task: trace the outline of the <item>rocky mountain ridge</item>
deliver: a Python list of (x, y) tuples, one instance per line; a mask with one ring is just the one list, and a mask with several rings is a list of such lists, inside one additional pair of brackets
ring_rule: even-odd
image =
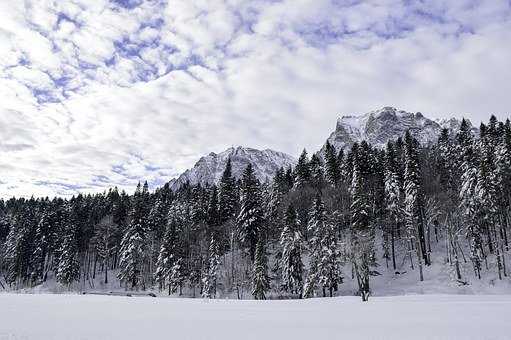
[(170, 181), (170, 186), (174, 191), (187, 182), (193, 185), (201, 183), (201, 185), (218, 183), (222, 175), (229, 158), (231, 159), (232, 171), (233, 176), (238, 179), (241, 178), (243, 171), (250, 162), (258, 179), (262, 182), (266, 182), (272, 179), (276, 171), (281, 167), (287, 168), (294, 165), (297, 159), (287, 154), (269, 149), (261, 150), (239, 146), (237, 147), (232, 147), (218, 154), (213, 152), (200, 158), (193, 168), (187, 170), (177, 178)]

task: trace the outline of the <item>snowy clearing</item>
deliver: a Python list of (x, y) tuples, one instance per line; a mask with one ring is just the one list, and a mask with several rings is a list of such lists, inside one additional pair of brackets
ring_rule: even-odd
[(343, 297), (328, 299), (272, 301), (253, 301), (118, 297), (82, 295), (18, 294), (0, 294), (0, 339), (223, 339), (295, 339), (463, 339), (511, 339), (510, 311), (511, 307), (511, 295), (476, 296), (470, 295), (437, 295), (382, 297), (374, 297), (367, 303), (362, 303), (358, 297)]

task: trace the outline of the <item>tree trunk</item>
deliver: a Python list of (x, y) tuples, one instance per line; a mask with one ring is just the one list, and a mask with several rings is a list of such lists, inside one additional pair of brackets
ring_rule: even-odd
[(108, 284), (108, 261), (106, 258), (106, 263), (104, 263), (105, 278), (104, 283), (107, 284)]
[(391, 243), (392, 261), (394, 271), (396, 271), (396, 266), (395, 249), (395, 228), (396, 227), (392, 226), (391, 233)]

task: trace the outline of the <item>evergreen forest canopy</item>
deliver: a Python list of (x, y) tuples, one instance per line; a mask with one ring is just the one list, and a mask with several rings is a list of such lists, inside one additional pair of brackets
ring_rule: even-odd
[[(493, 115), (487, 124), (481, 124), (479, 136), (473, 135), (470, 125), (464, 119), (457, 134), (444, 129), (435, 145), (421, 145), (408, 133), (398, 140), (389, 142), (382, 151), (364, 142), (354, 144), (350, 150), (337, 150), (327, 142), (324, 155), (302, 153), (295, 167), (277, 171), (271, 183), (259, 183), (250, 164), (239, 181), (232, 177), (230, 160), (218, 185), (204, 186), (187, 184), (174, 192), (166, 185), (150, 194), (147, 184), (139, 184), (134, 194), (129, 195), (114, 188), (102, 194), (77, 196), (70, 199), (23, 198), (0, 201), (0, 289), (20, 289), (54, 281), (67, 289), (92, 290), (99, 279), (102, 284), (114, 283), (126, 290), (154, 290), (187, 296), (252, 298), (259, 299), (286, 297), (301, 298), (335, 295), (343, 281), (355, 279), (360, 297), (365, 301), (371, 295), (371, 279), (384, 269), (396, 273), (405, 270), (422, 282), (435, 256), (452, 268), (457, 284), (463, 285), (491, 274), (503, 280), (508, 274), (509, 240), (511, 217), (511, 128), (509, 120), (500, 123)], [(471, 272), (459, 270), (462, 263), (470, 264)], [(432, 252), (435, 247), (443, 252)]]

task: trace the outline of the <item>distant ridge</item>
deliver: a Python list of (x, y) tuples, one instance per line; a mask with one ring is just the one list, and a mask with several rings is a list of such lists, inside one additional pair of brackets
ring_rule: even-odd
[(271, 180), (277, 170), (281, 167), (286, 168), (295, 164), (296, 159), (288, 154), (268, 149), (262, 150), (239, 146), (237, 147), (232, 147), (222, 152), (217, 154), (213, 152), (200, 158), (193, 168), (187, 170), (177, 178), (170, 181), (170, 185), (171, 189), (176, 190), (188, 181), (191, 185), (200, 184), (216, 184), (220, 179), (229, 158), (231, 159), (232, 167), (232, 173), (235, 178), (241, 178), (242, 172), (250, 162), (258, 179), (263, 182)]

